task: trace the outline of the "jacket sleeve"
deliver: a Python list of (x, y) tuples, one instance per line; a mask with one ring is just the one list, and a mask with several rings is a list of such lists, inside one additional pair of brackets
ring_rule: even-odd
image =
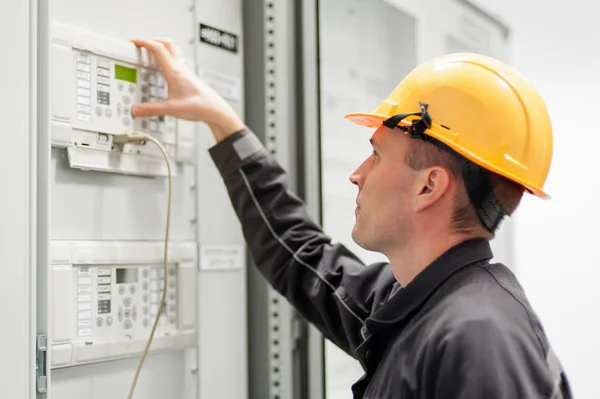
[(545, 358), (540, 354), (539, 345), (535, 338), (509, 326), (504, 328), (489, 320), (471, 320), (459, 329), (449, 332), (446, 337), (438, 342), (435, 356), (431, 358), (426, 367), (432, 379), (423, 383), (434, 392), (426, 397), (464, 399), (478, 398), (495, 399), (530, 398), (559, 399), (570, 399), (571, 395), (565, 377), (558, 368), (554, 370), (551, 361), (552, 352)]
[(209, 152), (224, 181), (234, 209), (239, 219), (249, 252), (261, 273), (275, 290), (282, 294), (301, 315), (314, 325), (329, 339), (351, 356), (356, 357), (354, 350), (362, 341), (361, 329), (370, 313), (383, 302), (394, 280), (387, 264), (381, 263), (367, 267), (343, 245), (335, 244), (309, 216), (305, 205), (289, 188), (288, 176), (277, 161), (263, 146), (253, 132), (247, 128), (214, 145)]

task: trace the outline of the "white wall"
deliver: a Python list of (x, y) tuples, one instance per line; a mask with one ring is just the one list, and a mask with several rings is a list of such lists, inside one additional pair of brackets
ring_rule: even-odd
[(516, 218), (516, 256), (518, 275), (533, 305), (538, 312), (554, 346), (570, 378), (576, 398), (600, 398), (597, 359), (600, 355), (600, 288), (600, 262), (595, 252), (600, 221), (597, 205), (600, 192), (600, 171), (596, 168), (600, 142), (600, 133), (596, 119), (600, 102), (600, 3), (590, 0), (573, 0), (567, 3), (542, 0), (521, 1), (517, 0), (479, 0), (480, 4), (497, 13), (511, 26), (513, 32), (511, 63), (533, 82), (545, 99), (553, 122), (555, 142), (553, 163), (545, 189), (553, 198), (547, 202), (530, 197), (526, 199)]

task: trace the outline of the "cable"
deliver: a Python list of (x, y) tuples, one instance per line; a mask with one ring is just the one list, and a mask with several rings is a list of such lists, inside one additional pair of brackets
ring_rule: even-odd
[(164, 248), (164, 280), (162, 296), (157, 314), (150, 335), (136, 371), (129, 393), (128, 399), (132, 399), (141, 370), (146, 358), (153, 339), (161, 315), (163, 310), (166, 298), (168, 273), (168, 248), (170, 228), (171, 205), (172, 195), (172, 173), (171, 162), (166, 150), (160, 141), (149, 135), (141, 133), (133, 133), (129, 134), (118, 134), (114, 135), (113, 142), (116, 144), (125, 144), (129, 143), (136, 144), (145, 144), (147, 140), (152, 142), (159, 148), (163, 155), (168, 168), (168, 194), (166, 224)]

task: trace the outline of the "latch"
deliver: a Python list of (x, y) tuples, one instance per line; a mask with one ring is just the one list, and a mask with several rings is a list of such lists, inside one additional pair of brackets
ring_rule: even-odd
[(37, 335), (36, 350), (36, 384), (37, 392), (42, 393), (47, 393), (47, 376), (46, 372), (47, 358), (47, 335)]

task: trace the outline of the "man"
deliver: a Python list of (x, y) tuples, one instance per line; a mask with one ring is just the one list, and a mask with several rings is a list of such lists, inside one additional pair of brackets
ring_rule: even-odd
[(134, 117), (165, 115), (208, 123), (218, 144), (209, 151), (224, 180), (254, 260), (267, 280), (329, 339), (361, 362), (366, 374), (352, 388), (355, 398), (571, 398), (568, 382), (542, 328), (514, 275), (502, 264), (491, 264), (490, 241), (503, 218), (515, 210), (524, 191), (541, 197), (552, 154), (552, 132), (546, 109), (535, 89), (511, 68), (487, 57), (470, 54), (443, 56), (422, 65), (409, 74), (373, 113), (347, 115), (354, 122), (376, 129), (371, 140), (374, 152), (349, 178), (358, 187), (354, 240), (364, 248), (385, 254), (391, 262), (366, 266), (341, 244), (334, 244), (308, 216), (303, 203), (288, 189), (288, 177), (227, 103), (179, 62), (172, 42), (135, 39), (134, 43), (154, 54), (164, 72), (170, 95), (164, 103), (135, 105)]

